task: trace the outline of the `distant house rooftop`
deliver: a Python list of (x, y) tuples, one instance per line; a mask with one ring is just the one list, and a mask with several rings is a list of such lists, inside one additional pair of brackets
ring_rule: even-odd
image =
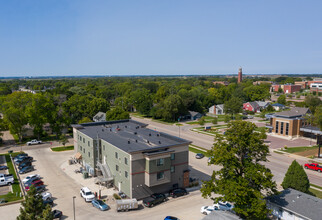
[(94, 139), (98, 138), (106, 141), (126, 152), (132, 152), (150, 150), (155, 150), (169, 146), (183, 144), (188, 144), (192, 142), (177, 137), (160, 132), (156, 131), (146, 128), (147, 124), (142, 123), (129, 119), (125, 120), (113, 121), (100, 122), (84, 123), (85, 124), (72, 125), (72, 127), (79, 130), (86, 135)]
[(299, 215), (305, 217), (304, 219), (320, 220), (321, 219), (322, 211), (322, 199), (321, 199), (293, 189), (284, 189), (281, 194), (268, 197), (266, 199), (268, 202), (278, 206), (287, 211), (289, 211), (297, 215)]
[(292, 110), (287, 111), (279, 112), (275, 114), (276, 117), (293, 118), (297, 117), (301, 117), (307, 114), (307, 113), (311, 113), (309, 109), (309, 108), (294, 107), (294, 108), (290, 109)]
[(274, 107), (285, 107), (285, 105), (278, 103), (276, 103), (271, 105)]

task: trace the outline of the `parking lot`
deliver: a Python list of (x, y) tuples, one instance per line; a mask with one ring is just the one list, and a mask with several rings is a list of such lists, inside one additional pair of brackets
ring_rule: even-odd
[[(53, 209), (62, 210), (64, 215), (62, 219), (73, 219), (73, 196), (76, 196), (75, 203), (76, 219), (105, 219), (109, 218), (118, 219), (164, 219), (165, 216), (170, 215), (175, 216), (181, 219), (200, 219), (205, 216), (199, 212), (202, 205), (208, 205), (214, 203), (209, 199), (202, 198), (199, 190), (191, 192), (186, 196), (179, 197), (175, 199), (171, 198), (167, 201), (152, 208), (145, 208), (141, 205), (139, 210), (134, 210), (127, 212), (116, 212), (115, 206), (115, 202), (111, 195), (115, 192), (113, 189), (103, 190), (101, 196), (107, 196), (107, 203), (112, 209), (103, 212), (95, 208), (89, 203), (85, 203), (83, 198), (80, 197), (79, 192), (80, 188), (84, 186), (88, 187), (93, 191), (99, 191), (99, 186), (94, 184), (93, 178), (83, 179), (82, 175), (74, 172), (78, 165), (68, 165), (68, 159), (75, 155), (73, 151), (59, 152), (53, 152), (48, 148), (33, 149), (25, 151), (35, 159), (33, 163), (35, 171), (21, 175), (22, 179), (31, 174), (40, 174), (47, 189), (53, 195), (54, 203)], [(15, 219), (19, 212), (20, 203), (13, 205), (0, 207), (0, 212), (4, 214), (3, 219)], [(210, 178), (206, 172), (195, 167), (191, 167), (193, 176), (206, 177)]]
[[(11, 192), (11, 186), (0, 186), (0, 195), (5, 195), (9, 192)], [(5, 156), (0, 156), (0, 166), (4, 166), (8, 165), (6, 163)], [(8, 173), (7, 170), (0, 170), (0, 173), (6, 174)]]

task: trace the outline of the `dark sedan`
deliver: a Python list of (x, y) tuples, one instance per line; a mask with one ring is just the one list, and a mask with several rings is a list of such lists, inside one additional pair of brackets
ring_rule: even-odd
[(205, 155), (201, 153), (197, 153), (195, 157), (197, 158), (195, 159), (202, 159), (204, 156)]
[(9, 168), (6, 166), (0, 166), (0, 170), (7, 170)]
[(19, 174), (22, 174), (30, 172), (34, 170), (33, 166), (28, 166), (26, 167), (25, 167), (20, 170), (19, 169)]
[(185, 189), (181, 188), (179, 188), (177, 189), (171, 190), (169, 193), (169, 195), (173, 197), (174, 198), (185, 195), (189, 194), (188, 193)]

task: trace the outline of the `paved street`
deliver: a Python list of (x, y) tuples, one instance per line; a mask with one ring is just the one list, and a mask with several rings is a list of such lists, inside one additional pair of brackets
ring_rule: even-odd
[[(281, 155), (273, 152), (274, 149), (284, 147), (285, 145), (289, 147), (302, 146), (309, 146), (310, 141), (302, 139), (291, 140), (283, 139), (276, 137), (268, 135), (266, 142), (270, 148), (271, 152), (271, 156), (268, 157), (269, 162), (265, 164), (270, 168), (274, 175), (274, 178), (279, 185), (281, 183), (288, 168), (291, 163), (295, 159), (302, 165), (310, 161), (308, 158), (299, 157), (295, 155)], [(185, 124), (182, 126), (180, 126), (180, 137), (192, 141), (196, 145), (207, 149), (211, 149), (214, 139), (212, 136), (201, 134), (191, 131), (191, 128), (201, 126), (197, 125), (189, 125)], [(179, 127), (174, 125), (170, 125), (158, 123), (146, 118), (139, 118), (131, 117), (135, 120), (145, 123), (149, 124), (149, 128), (158, 130), (159, 131), (171, 134), (172, 135), (179, 136)], [(313, 171), (306, 170), (308, 176), (311, 183), (322, 186), (322, 174)], [(255, 121), (254, 119), (249, 121)]]

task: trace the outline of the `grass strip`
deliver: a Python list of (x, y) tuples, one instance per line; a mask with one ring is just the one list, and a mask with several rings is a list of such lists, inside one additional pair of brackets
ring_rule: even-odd
[(74, 145), (69, 145), (71, 146), (54, 147), (50, 149), (53, 151), (58, 152), (65, 151), (74, 150)]
[(309, 184), (312, 186), (316, 188), (322, 189), (322, 187), (314, 184)]
[[(20, 187), (15, 170), (9, 154), (0, 154), (5, 156), (8, 168), (8, 172), (11, 174), (13, 174), (14, 179), (14, 183), (10, 186), (12, 186), (12, 191), (14, 192), (9, 192), (9, 193), (5, 195), (1, 195), (0, 198), (1, 200), (2, 198), (4, 199), (8, 202), (16, 201), (22, 199), (20, 196), (21, 191)], [(22, 152), (16, 152), (11, 154), (13, 158), (17, 155), (21, 153)]]
[(285, 149), (281, 150), (281, 151), (289, 153), (295, 153), (307, 151), (307, 150), (318, 149), (318, 146), (314, 146), (310, 147), (309, 146), (306, 146), (302, 147), (288, 147)]
[(190, 151), (197, 154), (197, 153), (201, 153), (205, 155), (207, 157), (211, 156), (207, 153), (208, 152), (194, 147), (190, 145), (189, 147), (189, 151)]
[(321, 199), (322, 199), (322, 191), (317, 190), (312, 188), (310, 188), (309, 191), (310, 191), (317, 197)]

